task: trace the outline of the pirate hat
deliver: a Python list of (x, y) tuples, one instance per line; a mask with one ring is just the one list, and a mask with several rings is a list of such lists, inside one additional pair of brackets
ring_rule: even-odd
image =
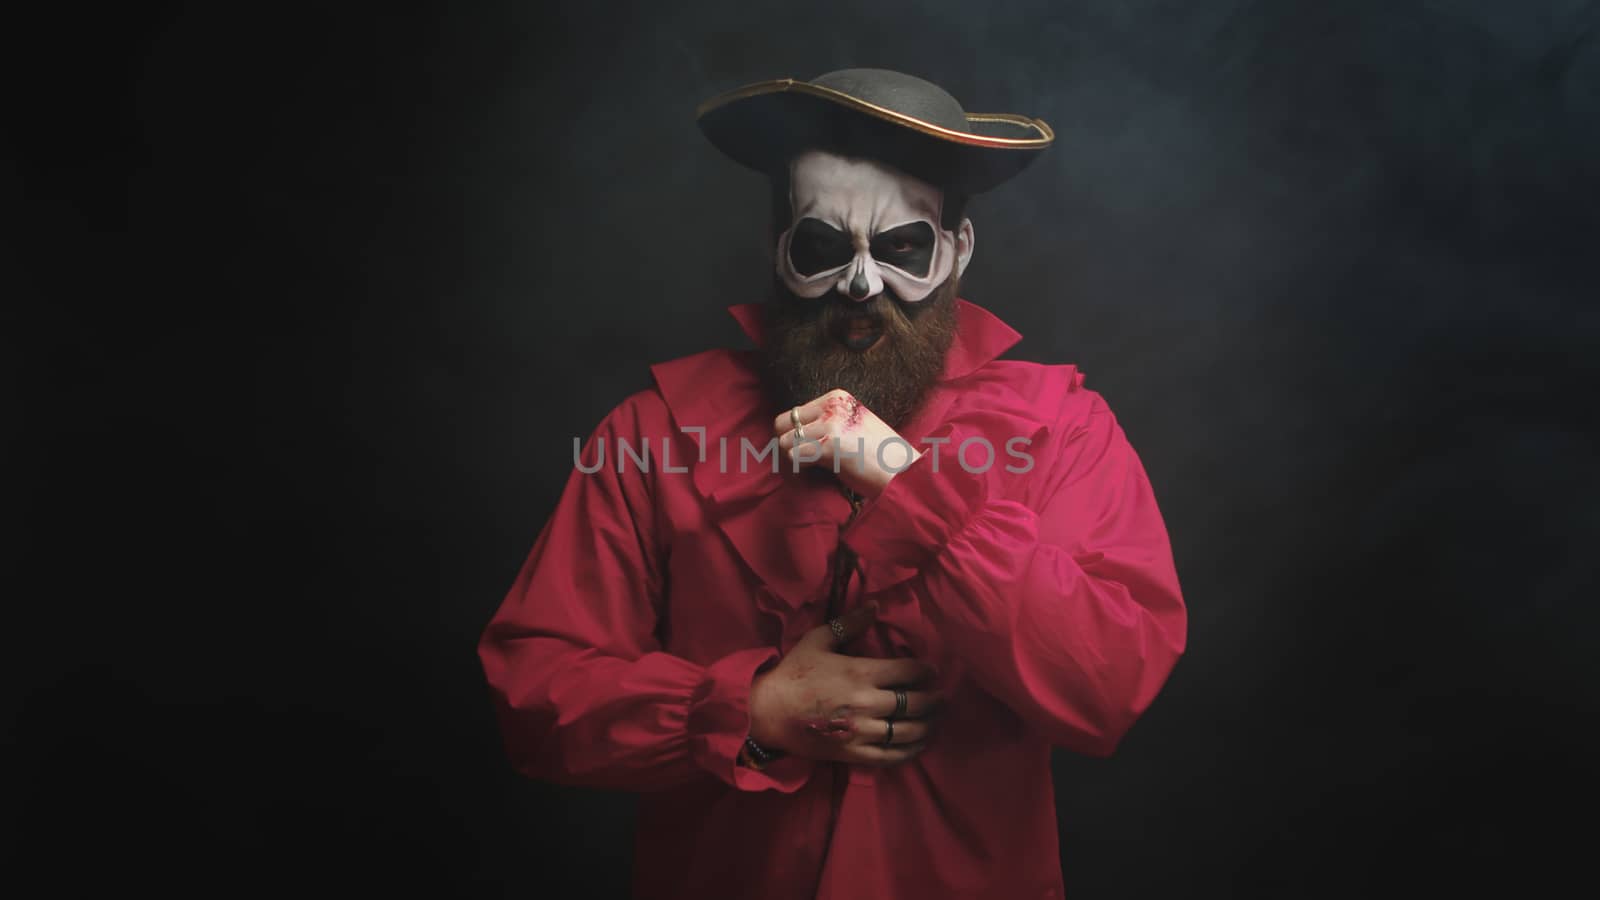
[(983, 192), (1014, 176), (1054, 141), (1053, 131), (1041, 120), (1013, 114), (967, 113), (949, 93), (928, 81), (891, 70), (861, 68), (832, 71), (808, 82), (785, 78), (745, 86), (707, 100), (697, 111), (698, 125), (715, 146), (738, 163), (765, 173), (779, 172), (796, 153), (809, 148), (877, 159), (942, 188), (969, 194)]

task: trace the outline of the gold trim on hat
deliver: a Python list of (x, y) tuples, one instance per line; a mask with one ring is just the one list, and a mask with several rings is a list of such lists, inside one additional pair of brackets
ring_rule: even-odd
[(1004, 138), (957, 131), (862, 100), (852, 95), (830, 88), (790, 78), (783, 78), (744, 86), (712, 98), (700, 104), (696, 112), (697, 119), (718, 108), (736, 101), (765, 94), (794, 91), (819, 97), (932, 136), (960, 144), (998, 149), (1037, 149), (1049, 146), (1054, 140), (1053, 130), (1043, 120), (1007, 113), (965, 113), (968, 122), (1002, 122), (1032, 129), (1042, 136), (1031, 138)]

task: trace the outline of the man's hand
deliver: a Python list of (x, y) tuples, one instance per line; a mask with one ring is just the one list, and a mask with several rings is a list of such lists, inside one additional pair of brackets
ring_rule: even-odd
[[(910, 658), (882, 659), (846, 656), (833, 650), (859, 635), (873, 620), (876, 611), (867, 607), (840, 617), (845, 633), (841, 639), (826, 624), (808, 632), (774, 668), (755, 677), (750, 698), (751, 736), (762, 746), (813, 759), (873, 766), (888, 766), (912, 759), (925, 749), (933, 717), (943, 701), (934, 690), (911, 688), (931, 682), (935, 674), (931, 665)], [(906, 690), (907, 704), (904, 713), (893, 720), (892, 744), (883, 746), (895, 708), (897, 688)]]
[(826, 465), (835, 472), (846, 486), (865, 496), (877, 496), (894, 476), (922, 456), (913, 446), (846, 391), (835, 389), (797, 408), (780, 413), (774, 420), (774, 432), (779, 438), (779, 449), (801, 466)]

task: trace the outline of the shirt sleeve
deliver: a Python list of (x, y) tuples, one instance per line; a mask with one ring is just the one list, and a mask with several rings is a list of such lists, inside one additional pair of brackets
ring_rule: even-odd
[[(1108, 756), (1158, 693), (1185, 648), (1186, 615), (1166, 530), (1144, 468), (1108, 407), (1096, 393), (1085, 423), (1070, 430), (1063, 445), (1040, 455), (1040, 470), (1029, 474), (1004, 473), (1001, 460), (986, 472), (971, 472), (945, 454), (936, 471), (928, 453), (894, 478), (847, 531), (846, 540), (865, 562), (915, 570), (908, 588), (925, 615), (982, 686), (1056, 744), (1088, 755)], [(1043, 478), (1031, 504), (1016, 500), (1001, 479)], [(962, 443), (958, 432), (949, 447)]]
[(702, 664), (663, 651), (655, 633), (663, 589), (663, 557), (655, 542), (650, 478), (631, 462), (617, 470), (618, 436), (637, 449), (641, 435), (636, 408), (626, 403), (610, 414), (586, 443), (578, 459), (589, 469), (604, 446), (605, 464), (591, 474), (574, 467), (556, 507), (504, 601), (483, 632), (477, 648), (514, 769), (530, 777), (572, 785), (639, 791), (666, 789), (709, 774), (740, 790), (797, 790), (810, 774), (806, 762), (785, 757), (758, 771), (736, 762), (749, 726), (748, 694), (756, 672), (780, 658), (775, 647), (751, 647)]

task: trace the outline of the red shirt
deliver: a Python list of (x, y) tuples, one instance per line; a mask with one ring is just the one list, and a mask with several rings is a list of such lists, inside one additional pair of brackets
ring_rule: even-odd
[[(1186, 616), (1167, 534), (1146, 474), (1108, 407), (1074, 367), (997, 360), (1020, 336), (986, 310), (961, 300), (958, 328), (941, 380), (902, 435), (924, 452), (843, 530), (863, 569), (839, 613), (869, 601), (880, 607), (876, 624), (846, 652), (869, 657), (910, 656), (936, 664), (947, 707), (924, 753), (896, 767), (868, 768), (785, 757), (756, 772), (735, 761), (749, 725), (747, 703), (752, 676), (824, 620), (830, 561), (851, 508), (828, 474), (772, 473), (772, 457), (756, 462), (778, 412), (761, 391), (758, 351), (714, 350), (654, 366), (655, 388), (632, 395), (607, 415), (580, 455), (588, 469), (605, 441), (605, 464), (590, 475), (573, 469), (556, 509), (478, 647), (513, 765), (529, 777), (640, 793), (634, 888), (637, 897), (923, 900), (930, 898), (1058, 898), (1063, 894), (1049, 753), (1052, 744), (1095, 756), (1108, 755), (1156, 695), (1185, 647)], [(757, 305), (731, 310), (759, 343)], [(936, 472), (927, 437), (943, 437)]]

